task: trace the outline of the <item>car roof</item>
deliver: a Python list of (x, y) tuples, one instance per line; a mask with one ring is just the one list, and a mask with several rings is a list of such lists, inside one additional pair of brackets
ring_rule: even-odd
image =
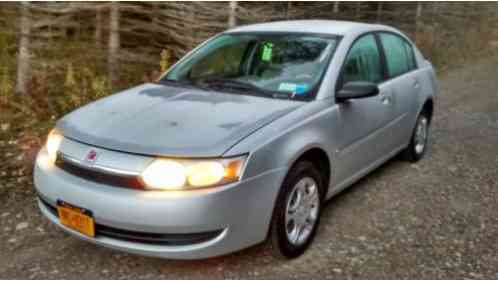
[(309, 33), (327, 34), (344, 36), (350, 33), (356, 33), (373, 30), (389, 30), (390, 28), (384, 25), (345, 21), (325, 20), (292, 20), (290, 21), (279, 21), (247, 25), (234, 28), (227, 31), (228, 33), (235, 32), (286, 32)]

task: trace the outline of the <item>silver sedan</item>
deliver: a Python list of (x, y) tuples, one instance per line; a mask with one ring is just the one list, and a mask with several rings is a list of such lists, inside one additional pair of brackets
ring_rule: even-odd
[(86, 105), (59, 120), (38, 155), (33, 174), (41, 211), (50, 221), (74, 236), (107, 247), (144, 255), (180, 259), (198, 259), (226, 254), (267, 240), (277, 255), (289, 258), (300, 256), (310, 244), (316, 232), (324, 202), (394, 156), (400, 154), (409, 161), (418, 161), (426, 151), (437, 85), (433, 68), (407, 36), (388, 26), (347, 22), (310, 20), (266, 23), (240, 27), (218, 34), (189, 53), (154, 83), (147, 83)]

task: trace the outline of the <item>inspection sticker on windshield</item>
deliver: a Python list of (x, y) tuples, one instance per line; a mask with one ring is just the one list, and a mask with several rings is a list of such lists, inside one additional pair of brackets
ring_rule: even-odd
[(284, 83), (280, 83), (278, 90), (281, 91), (291, 92), (294, 94), (302, 94), (306, 92), (308, 88), (308, 85), (306, 84), (285, 83)]
[(264, 42), (263, 49), (261, 59), (264, 61), (271, 61), (273, 49), (273, 43), (267, 42), (265, 44)]

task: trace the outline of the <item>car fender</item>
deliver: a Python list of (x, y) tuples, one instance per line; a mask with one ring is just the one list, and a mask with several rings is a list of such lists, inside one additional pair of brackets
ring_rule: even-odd
[[(310, 149), (317, 148), (322, 150), (326, 153), (330, 163), (333, 163), (333, 154), (331, 153), (337, 145), (330, 134), (336, 131), (337, 123), (332, 121), (338, 116), (332, 99), (311, 102), (264, 127), (247, 137), (229, 150), (225, 156), (249, 153), (248, 161), (242, 178), (248, 178), (256, 176), (263, 173), (277, 169), (290, 169), (297, 159)], [(329, 126), (330, 128), (324, 130), (324, 126)]]

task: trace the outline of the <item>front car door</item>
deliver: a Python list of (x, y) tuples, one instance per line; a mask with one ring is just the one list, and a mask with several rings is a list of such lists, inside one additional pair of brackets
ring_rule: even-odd
[(368, 33), (358, 38), (352, 45), (343, 65), (338, 83), (338, 91), (346, 82), (357, 81), (366, 81), (376, 83), (379, 88), (379, 96), (357, 99), (352, 99), (338, 104), (338, 116), (340, 136), (336, 136), (340, 141), (337, 153), (336, 179), (338, 183), (335, 188), (340, 189), (364, 174), (377, 164), (382, 162), (391, 151), (390, 141), (392, 132), (389, 125), (394, 117), (393, 98), (391, 88), (383, 82), (385, 78), (385, 70), (381, 51), (378, 40), (374, 33)]

